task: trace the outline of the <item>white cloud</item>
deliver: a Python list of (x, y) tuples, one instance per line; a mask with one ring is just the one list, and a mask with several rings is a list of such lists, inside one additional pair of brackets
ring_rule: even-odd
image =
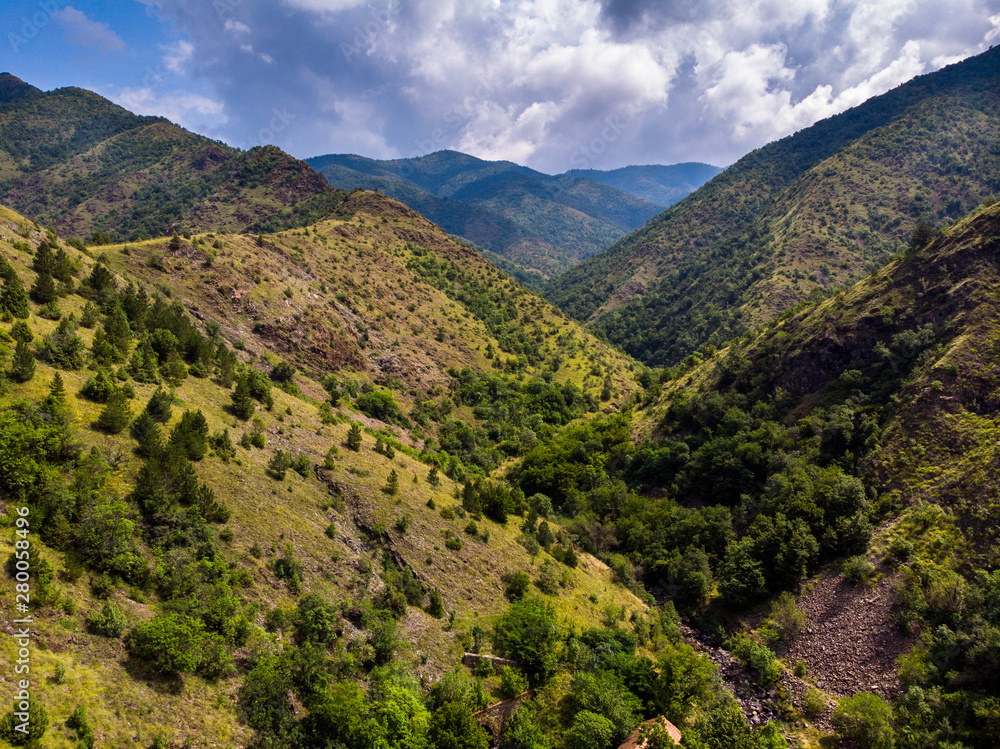
[(244, 23), (230, 19), (226, 19), (224, 26), (224, 29), (235, 34), (250, 33), (251, 29)]
[(161, 116), (188, 129), (198, 130), (211, 129), (224, 125), (227, 121), (224, 104), (205, 96), (179, 90), (160, 92), (148, 87), (125, 87), (110, 97), (115, 103), (137, 114)]
[[(284, 0), (241, 0), (222, 16), (208, 3), (156, 0), (156, 11), (191, 39), (192, 49), (177, 49), (178, 65), (215, 89), (229, 116), (228, 137), (242, 143), (270, 118), (273, 106), (288, 106), (297, 119), (275, 136), (277, 144), (300, 156), (347, 150), (383, 157), (452, 147), (490, 158), (508, 158), (551, 172), (569, 168), (572, 159), (593, 143), (601, 147), (599, 167), (690, 160), (727, 164), (749, 150), (857, 104), (908, 79), (981, 50), (1000, 37), (1000, 19), (993, 0), (675, 0)], [(247, 65), (248, 54), (265, 64)]]
[(70, 5), (52, 14), (64, 29), (68, 41), (82, 46), (95, 48), (105, 52), (112, 51), (124, 51), (127, 47), (126, 43), (104, 23), (91, 20), (86, 14)]
[(166, 53), (163, 58), (164, 64), (169, 71), (179, 75), (184, 75), (186, 71), (186, 66), (188, 62), (192, 57), (194, 52), (194, 46), (191, 42), (184, 40), (179, 40), (174, 44), (164, 49)]

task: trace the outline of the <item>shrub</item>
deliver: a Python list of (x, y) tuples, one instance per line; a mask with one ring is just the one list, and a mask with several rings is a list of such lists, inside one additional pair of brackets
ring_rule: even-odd
[(773, 651), (744, 634), (737, 634), (730, 640), (729, 648), (734, 657), (743, 665), (752, 671), (761, 685), (766, 686), (774, 685), (780, 677), (781, 667)]
[(831, 722), (843, 738), (870, 749), (891, 749), (894, 743), (894, 734), (892, 726), (892, 708), (883, 698), (874, 694), (862, 692), (854, 696), (841, 699), (831, 717)]
[(86, 627), (91, 633), (111, 638), (117, 638), (121, 636), (127, 627), (127, 619), (118, 606), (110, 601), (106, 601), (101, 609), (93, 609), (86, 618)]
[(504, 589), (504, 595), (507, 600), (512, 602), (522, 600), (529, 589), (531, 580), (527, 573), (519, 570), (518, 571), (508, 572), (503, 575)]
[(398, 424), (408, 429), (412, 424), (403, 414), (398, 404), (389, 392), (373, 390), (360, 396), (356, 400), (356, 406), (359, 411), (373, 418), (386, 422)]
[(133, 628), (125, 638), (125, 645), (131, 657), (150, 664), (159, 671), (169, 674), (195, 671), (201, 659), (201, 648), (205, 638), (204, 625), (198, 620), (186, 616), (172, 615), (168, 616), (158, 616)]
[(539, 600), (530, 599), (514, 602), (495, 624), (493, 639), (495, 651), (500, 655), (515, 660), (520, 663), (531, 679), (538, 681), (543, 680), (551, 670), (555, 661), (555, 646), (558, 635), (553, 607)]
[(440, 592), (436, 589), (432, 589), (428, 596), (428, 602), (427, 613), (433, 617), (439, 619), (443, 617), (444, 613), (443, 601)]
[(849, 558), (843, 563), (842, 572), (848, 581), (856, 585), (870, 580), (875, 573), (875, 565), (864, 555), (857, 555)]
[(510, 698), (517, 696), (527, 689), (527, 681), (519, 671), (508, 666), (503, 666), (500, 672), (500, 692), (503, 697)]

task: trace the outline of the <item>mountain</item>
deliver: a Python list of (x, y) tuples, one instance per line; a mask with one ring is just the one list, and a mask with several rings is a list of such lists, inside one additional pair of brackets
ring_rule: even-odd
[(562, 176), (574, 178), (586, 178), (618, 189), (667, 208), (673, 205), (722, 172), (722, 168), (698, 162), (688, 162), (674, 165), (657, 165), (629, 166), (612, 170), (581, 169), (565, 172)]
[(98, 231), (117, 241), (165, 234), (175, 230), (266, 231), (316, 221), (344, 197), (307, 165), (268, 145), (244, 152), (184, 130), (162, 118), (137, 116), (92, 92), (70, 87), (45, 93), (6, 73), (0, 75), (0, 201), (67, 234), (85, 238)]
[(670, 167), (631, 167), (614, 173), (607, 179), (597, 179), (596, 174), (551, 176), (508, 162), (490, 162), (452, 151), (441, 151), (423, 157), (382, 162), (353, 155), (325, 155), (306, 160), (336, 187), (376, 189), (423, 213), (451, 233), (463, 237), (501, 257), (551, 276), (602, 250), (661, 211), (666, 204), (655, 203), (613, 185), (614, 180), (662, 192), (685, 190), (688, 181), (710, 176), (697, 169), (677, 169), (675, 174)]
[[(770, 606), (770, 615), (742, 617), (743, 626), (757, 628), (748, 642), (733, 636), (729, 646), (736, 658), (758, 658), (759, 679), (780, 682), (789, 694), (814, 689), (813, 720), (829, 720), (818, 687), (841, 698), (830, 723), (844, 739), (876, 735), (906, 736), (906, 744), (988, 746), (999, 713), (989, 705), (997, 683), (997, 636), (1000, 630), (996, 484), (1000, 464), (994, 426), (1000, 370), (995, 357), (1000, 209), (992, 199), (921, 248), (890, 261), (873, 274), (826, 299), (807, 302), (756, 336), (748, 336), (702, 362), (696, 357), (661, 380), (650, 379), (633, 427), (650, 445), (636, 472), (649, 485), (723, 513), (731, 511), (738, 535), (727, 543), (707, 543), (702, 562), (662, 508), (638, 504), (618, 527), (617, 542), (643, 555), (643, 567), (667, 589), (683, 592), (699, 567), (715, 575), (722, 598), (743, 607), (785, 588), (795, 593)], [(764, 641), (811, 683), (799, 685), (777, 672), (768, 677)], [(989, 729), (975, 714), (989, 715)], [(688, 518), (688, 528), (704, 527)]]
[(576, 319), (594, 322), (629, 353), (652, 364), (674, 363), (707, 343), (718, 345), (767, 320), (812, 293), (823, 293), (871, 271), (893, 253), (905, 249), (918, 223), (946, 224), (1000, 188), (993, 138), (1000, 133), (1000, 77), (997, 73), (1000, 50), (996, 49), (915, 79), (861, 105), (751, 153), (685, 199), (604, 252), (550, 282), (546, 295)]
[[(0, 208), (3, 326), (0, 338), (0, 482), (10, 532), (0, 537), (0, 553), (11, 560), (0, 590), (13, 601), (16, 506), (28, 512), (32, 630), (31, 689), (33, 730), (56, 742), (90, 736), (102, 742), (250, 744), (290, 727), (305, 731), (328, 714), (316, 698), (327, 686), (377, 683), (410, 702), (421, 737), (428, 730), (424, 691), (461, 662), (463, 652), (491, 647), (494, 621), (525, 593), (552, 631), (536, 642), (553, 646), (556, 632), (598, 627), (609, 614), (648, 623), (657, 617), (605, 564), (571, 541), (546, 503), (535, 497), (529, 528), (527, 500), (490, 473), (563, 429), (615, 409), (634, 392), (633, 364), (408, 208), (375, 193), (355, 191), (323, 222), (275, 234), (198, 233), (80, 249), (14, 212)], [(500, 678), (454, 676), (463, 707), (500, 692)], [(547, 651), (533, 664), (513, 644), (493, 650), (517, 657), (533, 680), (554, 662)], [(0, 709), (0, 736), (16, 739), (9, 714)]]

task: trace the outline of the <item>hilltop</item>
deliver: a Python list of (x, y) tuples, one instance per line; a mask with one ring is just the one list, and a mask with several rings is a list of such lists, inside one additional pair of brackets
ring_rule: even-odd
[(187, 131), (160, 117), (138, 116), (92, 92), (72, 87), (43, 92), (6, 73), (0, 75), (0, 202), (53, 227), (66, 236), (88, 238), (95, 234), (114, 242), (169, 234), (173, 230), (268, 231), (311, 223), (328, 213), (344, 196), (304, 163), (269, 145), (242, 151)]
[[(414, 208), (453, 234), (461, 236), (504, 259), (552, 277), (608, 246), (642, 224), (716, 173), (713, 167), (633, 167), (606, 173), (595, 170), (552, 176), (506, 161), (486, 161), (453, 151), (440, 151), (423, 157), (382, 161), (354, 155), (324, 155), (306, 160), (336, 187), (376, 189)], [(668, 202), (651, 201), (648, 196), (654, 194)]]
[(868, 274), (893, 253), (905, 249), (919, 224), (943, 225), (962, 215), (998, 189), (995, 152), (991, 145), (1000, 126), (997, 114), (1000, 103), (999, 49), (917, 78), (867, 102), (749, 154), (681, 202), (607, 250), (549, 283), (547, 296), (575, 318), (595, 323), (629, 353), (651, 364), (675, 363), (706, 344), (721, 345), (736, 335), (771, 318), (813, 293), (822, 293)]

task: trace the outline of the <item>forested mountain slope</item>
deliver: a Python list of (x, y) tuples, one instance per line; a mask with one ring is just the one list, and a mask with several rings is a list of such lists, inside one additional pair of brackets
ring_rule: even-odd
[(677, 205), (601, 254), (550, 282), (547, 296), (577, 319), (594, 321), (628, 352), (651, 364), (674, 363), (707, 343), (719, 345), (735, 335), (774, 316), (817, 289), (822, 291), (863, 275), (906, 246), (919, 222), (940, 226), (960, 216), (999, 188), (996, 141), (1000, 132), (1000, 48), (916, 79), (857, 107), (751, 153)]
[(90, 91), (70, 87), (45, 93), (6, 73), (0, 75), (0, 202), (53, 227), (66, 236), (88, 238), (96, 232), (116, 241), (162, 235), (172, 230), (265, 231), (314, 222), (330, 211), (344, 197), (307, 165), (270, 146), (241, 151), (184, 130), (162, 118), (137, 116)]
[(453, 151), (441, 151), (423, 157), (382, 161), (351, 155), (323, 155), (306, 160), (336, 187), (376, 189), (416, 209), (451, 233), (464, 237), (510, 261), (539, 271), (549, 277), (602, 250), (661, 211), (664, 207), (593, 179), (576, 176), (551, 176), (506, 161), (490, 162)]

